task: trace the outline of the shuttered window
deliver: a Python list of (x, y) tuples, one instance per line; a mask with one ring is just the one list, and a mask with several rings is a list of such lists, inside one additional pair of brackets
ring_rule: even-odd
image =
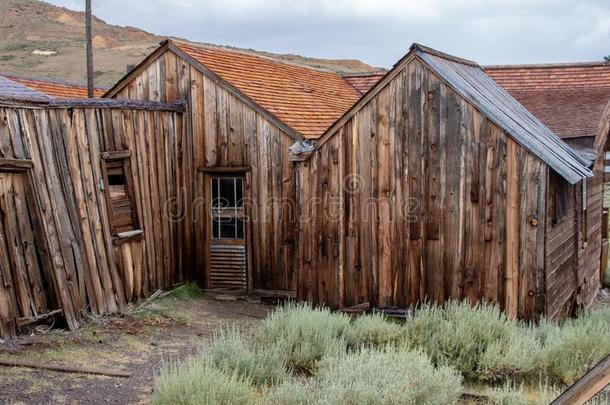
[(126, 232), (136, 230), (139, 228), (136, 210), (133, 198), (133, 192), (131, 172), (131, 168), (128, 157), (124, 157), (128, 152), (123, 152), (107, 155), (103, 162), (105, 178), (106, 196), (110, 222), (113, 234), (117, 235)]

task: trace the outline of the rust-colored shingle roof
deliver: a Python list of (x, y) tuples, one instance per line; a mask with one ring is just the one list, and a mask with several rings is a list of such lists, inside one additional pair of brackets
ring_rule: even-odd
[(536, 65), (490, 66), (485, 68), (486, 73), (505, 89), (545, 124), (562, 138), (591, 137), (596, 135), (599, 123), (605, 108), (610, 99), (610, 64), (601, 62), (587, 63)]
[(362, 94), (364, 94), (370, 90), (383, 76), (385, 76), (386, 72), (376, 72), (372, 73), (352, 74), (346, 74), (342, 77), (347, 81)]
[[(66, 99), (85, 98), (87, 97), (87, 86), (49, 79), (23, 77), (11, 75), (1, 74), (6, 78), (23, 85), (31, 89), (45, 94), (54, 98)], [(96, 88), (94, 92), (95, 97), (101, 97), (106, 90), (102, 88)]]
[(360, 93), (338, 74), (284, 63), (262, 57), (230, 50), (223, 50), (210, 47), (194, 45), (176, 41), (170, 41), (178, 48), (242, 92), (258, 104), (273, 114), (284, 123), (297, 131), (307, 138), (315, 139), (322, 135), (326, 129), (345, 113), (360, 98)]

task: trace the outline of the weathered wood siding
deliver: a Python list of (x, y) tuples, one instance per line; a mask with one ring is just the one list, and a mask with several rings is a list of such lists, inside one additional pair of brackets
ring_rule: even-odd
[(244, 186), (250, 220), (247, 235), (249, 278), (249, 289), (284, 290), (295, 290), (293, 258), (293, 247), (295, 186), (291, 163), (288, 158), (288, 148), (294, 140), (254, 109), (178, 55), (168, 50), (142, 68), (132, 80), (113, 97), (122, 99), (145, 100), (172, 102), (182, 99), (188, 102), (185, 117), (186, 137), (179, 146), (184, 164), (183, 169), (177, 173), (177, 182), (186, 206), (185, 224), (186, 235), (181, 248), (184, 270), (193, 272), (200, 280), (205, 281), (206, 222), (209, 216), (204, 209), (204, 176), (198, 169), (216, 167), (249, 167)]
[(587, 180), (586, 191), (586, 211), (583, 211), (583, 182), (567, 187), (567, 199), (568, 205), (566, 215), (558, 222), (553, 222), (552, 207), (553, 189), (559, 180), (555, 174), (549, 177), (549, 201), (547, 212), (546, 259), (545, 267), (546, 275), (546, 316), (551, 319), (562, 319), (578, 307), (588, 306), (596, 296), (600, 283), (600, 277), (602, 234), (603, 174), (603, 166), (599, 160), (594, 167), (594, 177)]
[[(30, 160), (32, 168), (15, 175), (0, 164), (0, 187), (4, 245), (0, 247), (0, 262), (3, 284), (0, 290), (0, 321), (7, 326), (0, 333), (14, 334), (16, 318), (29, 318), (41, 315), (47, 310), (62, 309), (68, 328), (76, 328), (87, 308), (98, 314), (114, 312), (130, 300), (145, 296), (159, 288), (169, 286), (182, 279), (179, 246), (184, 237), (178, 222), (172, 221), (166, 201), (179, 198), (179, 190), (173, 179), (181, 161), (179, 146), (182, 139), (182, 115), (174, 112), (115, 108), (56, 108), (13, 106), (0, 106), (0, 159)], [(111, 232), (102, 169), (102, 153), (117, 150), (130, 152), (135, 202), (143, 235), (141, 239), (118, 240)], [(42, 288), (38, 277), (46, 279), (47, 289)], [(6, 257), (13, 261), (7, 268)], [(7, 313), (4, 303), (11, 302)]]
[[(546, 233), (545, 264), (546, 316), (552, 319), (562, 318), (573, 309), (576, 290), (578, 283), (577, 275), (578, 253), (578, 219), (576, 207), (581, 205), (577, 201), (581, 198), (576, 191), (577, 186), (573, 186), (568, 184), (556, 174), (551, 172), (549, 178)], [(564, 218), (554, 220), (553, 209), (555, 202), (557, 190), (562, 182), (566, 192), (565, 199), (566, 205)]]
[[(586, 214), (583, 213), (582, 196), (579, 200), (579, 212), (581, 224), (579, 228), (579, 238), (578, 283), (577, 305), (581, 306), (588, 306), (596, 297), (600, 284), (601, 277), (600, 277), (602, 237), (602, 217), (603, 195), (603, 167), (600, 160), (602, 155), (594, 167), (594, 177), (587, 180)], [(586, 231), (586, 240), (582, 238)], [(586, 220), (583, 220), (583, 215), (586, 215)], [(579, 193), (582, 195), (582, 188)]]
[(536, 317), (544, 312), (544, 233), (547, 166), (520, 146), (418, 61), (414, 59), (307, 160), (297, 168), (298, 212), (301, 220), (297, 244), (298, 298), (335, 307), (344, 307), (366, 302), (381, 306), (404, 306), (426, 300), (441, 302), (451, 298), (498, 303), (511, 315), (526, 318)]

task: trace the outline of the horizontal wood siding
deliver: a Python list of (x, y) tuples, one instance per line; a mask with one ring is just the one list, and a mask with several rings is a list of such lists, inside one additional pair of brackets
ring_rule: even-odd
[[(602, 242), (602, 218), (603, 196), (603, 169), (600, 158), (594, 167), (594, 177), (587, 180), (586, 220), (584, 226), (580, 226), (579, 240), (580, 244), (578, 266), (578, 287), (577, 304), (580, 306), (588, 306), (595, 298), (600, 285), (601, 252)], [(583, 240), (584, 232), (586, 232), (586, 240)], [(581, 214), (581, 221), (584, 221)], [(578, 207), (582, 207), (582, 203)]]
[(246, 167), (250, 170), (245, 175), (244, 192), (248, 198), (246, 209), (250, 222), (247, 235), (247, 243), (250, 289), (292, 290), (296, 288), (293, 260), (295, 217), (295, 185), (291, 162), (288, 158), (288, 147), (295, 141), (259, 113), (183, 59), (169, 50), (141, 69), (131, 82), (116, 94), (115, 98), (171, 102), (182, 99), (187, 101), (187, 112), (185, 116), (185, 136), (177, 146), (180, 151), (177, 185), (182, 191), (179, 196), (185, 207), (183, 238), (180, 243), (182, 266), (189, 273), (204, 281), (209, 267), (205, 260), (207, 235), (205, 233), (208, 216), (204, 209), (204, 175), (197, 170), (215, 167)]
[[(32, 226), (27, 226), (24, 212), (18, 211), (17, 221), (5, 230), (22, 232), (21, 238), (36, 240), (51, 309), (61, 308), (69, 328), (76, 328), (88, 308), (99, 314), (114, 312), (131, 300), (145, 296), (159, 288), (167, 287), (181, 280), (179, 247), (182, 228), (172, 217), (184, 211), (178, 189), (173, 180), (180, 161), (180, 150), (176, 147), (183, 139), (182, 115), (174, 112), (123, 108), (28, 108), (16, 106), (0, 107), (0, 159), (30, 159), (32, 168), (20, 176), (18, 193), (11, 192), (14, 205), (18, 199), (26, 200)], [(134, 203), (143, 237), (122, 239), (112, 232), (106, 195), (109, 191), (103, 175), (103, 154), (113, 151), (129, 151)], [(19, 316), (34, 318), (46, 309), (38, 292), (25, 300), (30, 300), (30, 310), (26, 309), (25, 301), (19, 304), (22, 309)], [(21, 260), (33, 265), (32, 253), (21, 252)], [(41, 289), (34, 279), (29, 283), (36, 292)], [(18, 283), (8, 283), (13, 290), (20, 291)], [(1, 321), (7, 321), (7, 315), (0, 312)], [(19, 266), (17, 273), (24, 276)], [(21, 202), (19, 209), (26, 210)]]
[(427, 300), (442, 302), (450, 298), (497, 303), (514, 316), (533, 319), (544, 310), (544, 250), (546, 166), (520, 146), (419, 62), (414, 60), (306, 161), (297, 168), (299, 229), (297, 246), (298, 298), (335, 307), (346, 307), (365, 302), (381, 306), (404, 306)]

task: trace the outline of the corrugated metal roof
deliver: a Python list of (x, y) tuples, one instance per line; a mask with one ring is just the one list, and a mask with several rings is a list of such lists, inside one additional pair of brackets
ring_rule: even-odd
[(25, 86), (14, 81), (8, 79), (0, 75), (0, 98), (22, 100), (41, 101), (45, 101), (49, 100), (49, 97), (39, 91), (33, 90)]
[(464, 63), (458, 60), (448, 58), (441, 54), (420, 45), (414, 44), (412, 48), (421, 59), (459, 93), (474, 105), (492, 121), (506, 131), (521, 145), (544, 162), (569, 182), (573, 184), (585, 177), (589, 177), (593, 174), (589, 169), (590, 162), (563, 141), (514, 98), (487, 75), (480, 66), (472, 63)]

